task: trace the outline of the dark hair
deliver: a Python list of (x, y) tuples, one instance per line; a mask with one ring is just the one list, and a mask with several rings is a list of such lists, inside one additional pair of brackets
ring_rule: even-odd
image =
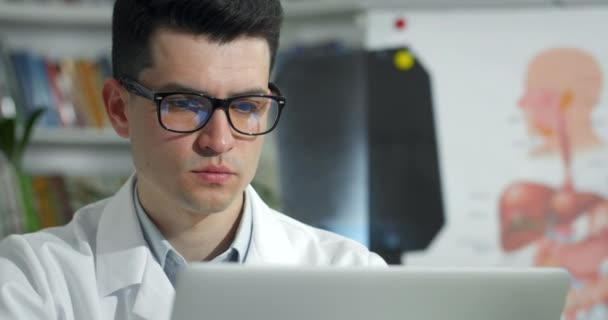
[(188, 32), (193, 34), (206, 36), (212, 41), (220, 43), (227, 43), (243, 36), (256, 37), (265, 39), (269, 46), (271, 58), (270, 64), (272, 69), (279, 43), (280, 28), (283, 17), (283, 10), (279, 0), (116, 0), (113, 12), (112, 47), (112, 58), (113, 74), (115, 78), (127, 77), (136, 79), (141, 70), (153, 64), (150, 46), (150, 38), (158, 28), (166, 28)]

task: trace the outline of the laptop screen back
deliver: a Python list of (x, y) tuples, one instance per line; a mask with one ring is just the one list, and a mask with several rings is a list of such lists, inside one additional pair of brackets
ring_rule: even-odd
[(566, 272), (558, 269), (417, 269), (397, 267), (387, 269), (337, 268), (307, 268), (249, 267), (226, 265), (193, 265), (185, 269), (178, 278), (176, 297), (172, 320), (202, 319), (225, 320), (368, 320), (372, 319), (393, 320), (413, 319), (418, 320), (432, 319), (467, 320), (559, 320), (568, 286), (568, 276)]

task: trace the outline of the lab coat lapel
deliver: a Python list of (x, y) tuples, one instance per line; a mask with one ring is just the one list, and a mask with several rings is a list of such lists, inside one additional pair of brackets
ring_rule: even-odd
[(247, 196), (251, 198), (253, 215), (253, 228), (252, 241), (248, 257), (245, 262), (247, 264), (268, 264), (291, 265), (297, 264), (297, 259), (290, 241), (285, 230), (277, 219), (277, 213), (270, 209), (257, 194), (250, 185), (246, 190)]
[(149, 251), (145, 243), (134, 209), (132, 196), (133, 178), (132, 176), (115, 195), (109, 201), (101, 214), (97, 237), (96, 256), (97, 280), (100, 296), (106, 296), (131, 285), (141, 283), (143, 276)]
[(151, 254), (149, 255), (141, 284), (137, 292), (133, 309), (133, 313), (143, 319), (156, 320), (164, 320), (169, 319), (175, 295), (175, 290), (161, 267), (154, 259)]
[(105, 298), (118, 293), (118, 291), (134, 286), (136, 296), (134, 297), (133, 313), (144, 319), (168, 319), (174, 295), (174, 289), (160, 266), (155, 260), (145, 242), (136, 214), (132, 195), (133, 193), (134, 176), (132, 176), (118, 192), (115, 196), (111, 198), (102, 213), (99, 224), (96, 253), (97, 277), (100, 297)]

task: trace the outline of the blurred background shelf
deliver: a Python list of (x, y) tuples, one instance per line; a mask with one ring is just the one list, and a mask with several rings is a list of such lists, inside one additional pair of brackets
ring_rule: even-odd
[(95, 5), (75, 4), (71, 5), (63, 4), (20, 3), (16, 3), (0, 2), (0, 20), (3, 24), (22, 25), (28, 25), (65, 26), (96, 27), (110, 28), (112, 9), (110, 5), (105, 4)]
[(129, 144), (128, 140), (120, 137), (110, 128), (105, 129), (85, 128), (58, 128), (54, 129), (42, 128), (37, 128), (33, 133), (31, 145), (42, 144), (52, 144), (60, 146), (77, 145), (90, 144), (95, 145), (118, 146), (126, 146)]
[(37, 175), (50, 175), (54, 174), (69, 175), (128, 175), (133, 171), (133, 167), (130, 155), (130, 145), (128, 140), (119, 137), (112, 130), (84, 129), (48, 129), (38, 128), (34, 133), (30, 144), (25, 154), (24, 165), (27, 172)]

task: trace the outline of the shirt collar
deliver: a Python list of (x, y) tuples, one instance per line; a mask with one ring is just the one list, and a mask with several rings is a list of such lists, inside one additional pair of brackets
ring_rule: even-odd
[[(176, 251), (168, 240), (161, 233), (142, 207), (137, 192), (137, 182), (134, 178), (133, 197), (136, 213), (141, 226), (144, 238), (155, 258), (164, 270), (169, 259), (173, 260), (173, 265), (174, 263), (186, 265), (186, 260)], [(233, 241), (229, 249), (210, 262), (233, 262), (242, 263), (246, 260), (249, 250), (253, 229), (253, 221), (252, 217), (253, 213), (251, 202), (251, 198), (245, 191), (244, 196), (244, 204), (240, 223)]]

